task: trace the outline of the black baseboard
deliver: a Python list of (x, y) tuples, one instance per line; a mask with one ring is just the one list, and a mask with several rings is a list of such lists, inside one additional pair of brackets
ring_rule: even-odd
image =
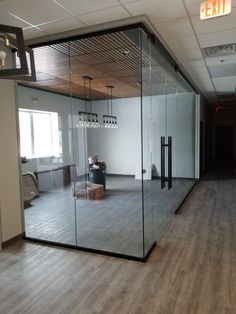
[(111, 174), (107, 173), (106, 176), (111, 177), (124, 177), (131, 178), (135, 178), (135, 175), (120, 174)]
[[(193, 178), (183, 177), (172, 177), (172, 180), (197, 180)], [(152, 176), (152, 180), (161, 180), (161, 177), (159, 176)]]
[(152, 246), (148, 252), (145, 256), (146, 257), (139, 257), (128, 255), (106, 251), (94, 249), (87, 248), (74, 245), (66, 244), (50, 241), (44, 240), (40, 240), (38, 239), (25, 236), (23, 238), (28, 241), (35, 242), (48, 245), (52, 245), (54, 246), (77, 250), (85, 252), (98, 254), (108, 256), (120, 258), (128, 260), (136, 261), (141, 262), (146, 262), (148, 258), (151, 254), (156, 245), (156, 242), (154, 242)]
[[(135, 179), (135, 175), (118, 174), (114, 174), (106, 173), (106, 177), (111, 178), (111, 177), (124, 178), (130, 178)], [(84, 174), (86, 175), (81, 175), (76, 178), (77, 181), (85, 181), (85, 180), (89, 181), (89, 174)]]

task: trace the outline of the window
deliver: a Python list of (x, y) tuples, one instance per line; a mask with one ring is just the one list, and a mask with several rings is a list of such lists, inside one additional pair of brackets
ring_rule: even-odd
[(33, 111), (25, 109), (19, 109), (20, 138), (21, 156), (25, 156), (28, 158), (32, 158), (47, 157), (51, 156), (56, 157), (61, 157), (62, 155), (61, 134), (61, 130), (59, 130), (59, 118), (58, 113), (42, 111)]

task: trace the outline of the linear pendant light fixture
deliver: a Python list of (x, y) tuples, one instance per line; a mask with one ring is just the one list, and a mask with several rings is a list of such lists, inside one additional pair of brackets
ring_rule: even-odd
[(112, 91), (114, 87), (115, 86), (109, 85), (106, 86), (107, 90), (107, 114), (104, 114), (103, 117), (103, 127), (106, 128), (117, 128), (118, 126), (117, 121), (117, 117), (113, 115), (112, 106)]
[(78, 111), (79, 119), (77, 126), (80, 128), (99, 128), (100, 126), (98, 119), (98, 114), (93, 112), (92, 111), (92, 103), (91, 84), (92, 78), (88, 76), (83, 76), (82, 79), (83, 79), (84, 87), (85, 110), (85, 111)]
[(79, 118), (78, 119), (77, 127), (82, 128), (117, 128), (118, 126), (117, 122), (117, 118), (114, 114), (113, 116), (112, 99), (112, 91), (114, 87), (115, 86), (109, 85), (106, 86), (107, 90), (107, 113), (103, 115), (103, 123), (104, 124), (100, 125), (98, 119), (98, 114), (92, 111), (92, 96), (91, 81), (94, 79), (88, 76), (83, 76), (84, 94), (85, 107), (84, 111), (79, 111), (78, 114)]

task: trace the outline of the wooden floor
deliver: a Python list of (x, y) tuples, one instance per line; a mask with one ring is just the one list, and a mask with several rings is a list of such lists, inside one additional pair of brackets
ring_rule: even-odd
[(216, 180), (214, 181), (201, 181), (195, 188), (161, 242), (160, 247), (156, 248), (146, 264), (71, 250), (52, 247), (20, 241), (12, 245), (0, 253), (0, 313), (6, 314), (11, 313), (33, 314), (62, 313), (88, 314), (97, 313), (166, 314), (236, 314), (236, 180)]

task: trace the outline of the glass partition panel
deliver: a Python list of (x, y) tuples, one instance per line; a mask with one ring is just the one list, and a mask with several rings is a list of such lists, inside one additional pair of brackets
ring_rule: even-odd
[(173, 86), (168, 86), (167, 107), (167, 136), (171, 137), (172, 153), (172, 187), (170, 191), (170, 196), (172, 200), (172, 212), (176, 210), (194, 184), (195, 180), (195, 101), (194, 103), (195, 98), (193, 93), (187, 92), (180, 92)]
[[(18, 86), (19, 119), (20, 131), (20, 142), (22, 162), (22, 196), (24, 203), (25, 227), (26, 237), (60, 243), (74, 245), (76, 244), (75, 230), (75, 218), (74, 200), (71, 193), (72, 159), (72, 152), (70, 149), (70, 132), (69, 125), (71, 117), (71, 112), (70, 97), (54, 93), (48, 92), (48, 88), (55, 89), (58, 84), (66, 90), (70, 90), (69, 60), (68, 56), (53, 47), (46, 46), (34, 49), (37, 72), (37, 83), (40, 88), (35, 89), (33, 85), (26, 87)], [(63, 71), (63, 79), (59, 80), (57, 77), (59, 71), (56, 65), (61, 65), (60, 71)], [(68, 43), (65, 49), (69, 50)]]
[(195, 182), (195, 127), (195, 99), (194, 94), (191, 89), (177, 74), (170, 70), (170, 66), (163, 58), (156, 45), (152, 45), (151, 84), (152, 88), (151, 97), (151, 140), (152, 172), (151, 189), (153, 212), (153, 228), (154, 240), (159, 242), (170, 223), (174, 221), (175, 212), (178, 208)]
[(118, 254), (129, 257), (145, 258), (155, 242), (159, 242), (168, 225), (173, 221), (175, 211), (195, 182), (195, 95), (189, 85), (177, 74), (173, 65), (166, 57), (163, 49), (141, 28), (123, 30), (106, 32), (70, 39), (34, 49), (37, 78), (37, 82), (18, 86), (21, 155), (22, 159), (22, 179), (26, 237), (34, 239), (73, 245), (79, 248)]
[(152, 149), (152, 138), (151, 134), (152, 130), (152, 106), (151, 99), (152, 77), (151, 67), (152, 65), (151, 46), (151, 42), (149, 37), (142, 29), (140, 33), (142, 47), (141, 48), (141, 57), (142, 67), (141, 71), (142, 75), (142, 113), (141, 111), (142, 117), (142, 169), (143, 191), (143, 201), (144, 239), (144, 256), (146, 256), (151, 248), (155, 240), (153, 236), (153, 212), (154, 208), (153, 203), (152, 182), (153, 176)]
[(73, 109), (73, 134), (74, 160), (76, 174), (75, 178), (74, 195), (76, 206), (77, 243), (78, 247), (143, 258), (142, 194), (141, 165), (141, 122), (140, 73), (140, 56), (139, 29), (124, 31), (96, 36), (71, 42), (70, 59), (72, 74), (72, 83), (76, 82), (76, 86), (72, 85), (72, 96), (76, 96), (76, 92), (81, 89), (82, 99), (73, 97), (72, 101)]
[(152, 175), (151, 188), (153, 211), (153, 232), (155, 241), (159, 242), (164, 231), (166, 231), (171, 218), (170, 207), (172, 200), (169, 195), (168, 182), (168, 154), (167, 121), (167, 81), (163, 74), (159, 72), (154, 59), (152, 69), (152, 95), (151, 99), (152, 121), (151, 139), (152, 141), (152, 165), (153, 171)]

